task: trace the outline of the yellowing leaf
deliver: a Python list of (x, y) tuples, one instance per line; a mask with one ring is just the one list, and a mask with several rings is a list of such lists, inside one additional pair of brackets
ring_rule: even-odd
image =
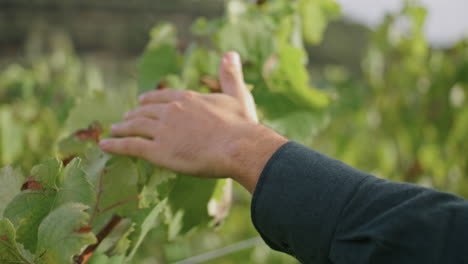
[(96, 239), (93, 233), (89, 232), (85, 233), (78, 231), (88, 225), (89, 215), (84, 211), (89, 208), (81, 204), (69, 203), (57, 208), (46, 217), (39, 227), (38, 232), (38, 241), (36, 253), (37, 264), (59, 264), (72, 263), (72, 257), (79, 254), (88, 245), (96, 243)]
[(29, 252), (26, 251), (21, 245), (16, 242), (16, 235), (15, 230), (12, 224), (9, 220), (4, 218), (5, 219), (0, 219), (0, 263), (10, 263), (27, 264), (32, 262), (32, 257)]
[(24, 178), (19, 171), (14, 169), (10, 167), (6, 167), (0, 170), (0, 217), (4, 216), (3, 215), (3, 211), (10, 202), (20, 191), (22, 183), (24, 180)]

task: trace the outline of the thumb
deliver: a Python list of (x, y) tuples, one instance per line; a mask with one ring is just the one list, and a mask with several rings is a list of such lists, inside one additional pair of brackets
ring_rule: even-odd
[(246, 86), (244, 80), (241, 61), (239, 54), (235, 52), (228, 52), (224, 54), (221, 62), (219, 79), (220, 79), (221, 86), (223, 93), (231, 96), (237, 99), (246, 109), (249, 114), (253, 120), (257, 121), (258, 119), (256, 114), (255, 105), (253, 98)]

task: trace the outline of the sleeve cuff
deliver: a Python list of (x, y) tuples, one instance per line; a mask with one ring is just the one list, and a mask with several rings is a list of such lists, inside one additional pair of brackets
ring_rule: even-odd
[(271, 248), (291, 254), (302, 262), (308, 262), (323, 261), (327, 259), (331, 241), (342, 209), (351, 198), (361, 182), (371, 176), (339, 161), (327, 157), (294, 141), (290, 141), (281, 147), (275, 152), (267, 163), (261, 174), (253, 195), (251, 212), (254, 225), (264, 240)]

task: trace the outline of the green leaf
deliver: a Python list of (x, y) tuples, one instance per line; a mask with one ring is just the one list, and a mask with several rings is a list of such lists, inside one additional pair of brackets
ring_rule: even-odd
[[(135, 230), (134, 223), (130, 221), (127, 222), (129, 223), (124, 222), (123, 224), (127, 224), (120, 227), (121, 226), (116, 227), (115, 233), (118, 233), (114, 235), (118, 238), (118, 239), (114, 245), (109, 251), (110, 255), (124, 255), (128, 250), (133, 243), (133, 241), (129, 239), (129, 237)], [(119, 228), (121, 229), (116, 229)]]
[(310, 110), (314, 110), (326, 107), (329, 103), (329, 97), (324, 93), (316, 89), (309, 86), (309, 74), (305, 66), (306, 54), (304, 50), (285, 43), (283, 43), (280, 48), (277, 64), (273, 66), (270, 73), (267, 72), (264, 76), (269, 87), (273, 93), (280, 93), (288, 98), (298, 106), (306, 107)]
[[(99, 206), (101, 210), (109, 207), (138, 195), (138, 171), (136, 165), (130, 158), (122, 156), (112, 158), (109, 162), (105, 172), (103, 176), (102, 195)], [(125, 216), (133, 213), (136, 211), (138, 204), (138, 200), (132, 200), (113, 209), (112, 212), (119, 214), (121, 216)]]
[(24, 178), (20, 172), (16, 170), (11, 167), (5, 167), (0, 170), (0, 217), (2, 217), (5, 209), (10, 202), (16, 195), (20, 193), (20, 191)]
[(132, 238), (135, 242), (134, 241), (134, 245), (132, 249), (127, 258), (127, 261), (130, 261), (134, 256), (144, 239), (150, 230), (154, 228), (158, 222), (157, 220), (167, 205), (167, 200), (165, 199), (159, 203), (155, 206), (153, 208), (144, 219), (140, 226), (139, 230), (137, 230), (137, 236)]
[(36, 253), (37, 264), (58, 264), (71, 263), (73, 256), (80, 254), (84, 247), (97, 242), (95, 236), (90, 232), (80, 232), (80, 229), (87, 226), (89, 218), (88, 214), (84, 212), (88, 207), (80, 204), (70, 203), (61, 206), (49, 214), (43, 221), (39, 227), (38, 232), (38, 241)]
[(22, 248), (20, 244), (16, 243), (16, 234), (13, 225), (9, 220), (4, 218), (5, 219), (0, 219), (0, 263), (10, 264), (16, 263), (21, 264), (25, 264), (32, 263), (32, 258), (31, 254)]
[(96, 253), (88, 260), (87, 264), (124, 264), (125, 258), (125, 256), (115, 256), (109, 257), (106, 255), (102, 253)]
[(93, 147), (86, 150), (83, 160), (82, 167), (86, 174), (90, 183), (91, 183), (94, 188), (97, 188), (99, 182), (99, 178), (108, 161), (113, 157), (109, 153), (104, 152), (98, 147)]
[(177, 40), (176, 35), (177, 34), (176, 29), (173, 24), (167, 23), (162, 23), (150, 30), (150, 41), (147, 46), (147, 49), (151, 50), (159, 47), (165, 45), (173, 46), (177, 44)]
[(275, 46), (275, 41), (271, 38), (274, 34), (275, 25), (271, 19), (265, 16), (257, 15), (248, 16), (244, 15), (231, 20), (223, 26), (215, 36), (215, 42), (217, 46), (222, 52), (237, 51), (245, 62), (253, 63), (256, 65), (262, 65), (265, 60), (274, 52)]
[(216, 31), (220, 25), (220, 21), (218, 20), (208, 20), (204, 17), (200, 17), (195, 20), (191, 26), (191, 31), (194, 35), (201, 36), (207, 36), (212, 34), (216, 32)]
[(233, 193), (232, 179), (218, 179), (216, 185), (215, 190), (208, 204), (208, 211), (210, 216), (214, 218), (215, 224), (219, 224), (228, 214), (231, 207), (232, 201), (232, 191)]
[(72, 162), (65, 167), (61, 174), (61, 179), (60, 190), (57, 197), (57, 204), (61, 205), (62, 204), (74, 202), (75, 203), (80, 203), (89, 206), (93, 205), (95, 202), (96, 194), (95, 190), (89, 181), (84, 171), (80, 168), (80, 164), (81, 160), (79, 158), (75, 158)]
[(125, 255), (130, 246), (132, 242), (129, 238), (130, 234), (134, 232), (135, 228), (134, 227), (135, 225), (132, 219), (121, 219), (119, 223), (112, 229), (111, 233), (104, 238), (100, 243), (97, 249), (95, 250), (95, 254), (104, 253), (109, 256), (120, 255)]
[[(94, 203), (96, 193), (94, 189), (88, 181), (84, 172), (79, 168), (80, 164), (80, 159), (74, 159), (71, 163), (60, 172), (57, 178), (57, 162), (52, 160), (47, 161), (38, 166), (33, 169), (37, 174), (50, 183), (54, 180), (58, 185), (56, 189), (47, 189), (39, 191), (24, 191), (15, 197), (7, 207), (4, 214), (17, 228), (17, 240), (25, 246), (28, 250), (34, 251), (37, 239), (37, 231), (40, 224), (47, 215), (55, 208), (65, 203), (73, 202), (77, 202), (89, 205)], [(48, 177), (44, 174), (48, 169), (54, 177)]]
[(57, 148), (57, 152), (58, 156), (62, 159), (70, 159), (78, 156), (82, 156), (86, 151), (89, 147), (95, 145), (95, 142), (89, 142), (91, 141), (83, 142), (81, 141), (73, 134), (59, 141)]
[(177, 176), (174, 172), (164, 169), (158, 168), (154, 168), (149, 180), (145, 185), (140, 195), (139, 208), (147, 208), (152, 206), (158, 203), (166, 197), (172, 189), (176, 181)]
[(12, 110), (7, 107), (0, 107), (0, 161), (3, 164), (10, 164), (14, 162), (22, 152), (22, 150), (24, 147), (24, 138), (25, 130), (23, 126), (18, 121), (14, 116)]
[(62, 162), (55, 158), (47, 160), (38, 165), (34, 166), (31, 170), (30, 176), (33, 176), (44, 188), (57, 189), (57, 183), (59, 172), (62, 166)]
[(220, 56), (216, 53), (199, 46), (192, 45), (186, 52), (183, 66), (181, 75), (188, 89), (198, 90), (201, 84), (200, 83), (201, 77), (205, 76), (212, 76), (210, 77), (218, 76), (218, 71), (220, 60)]
[(136, 103), (136, 94), (131, 90), (114, 91), (110, 90), (106, 90), (105, 92), (97, 92), (92, 96), (82, 98), (70, 111), (66, 124), (66, 133), (71, 134), (78, 130), (88, 128), (88, 126), (97, 121), (104, 129), (111, 124), (122, 121), (124, 113), (134, 107)]
[(150, 162), (142, 159), (138, 159), (136, 162), (136, 164), (139, 176), (138, 178), (138, 182), (139, 186), (143, 186), (147, 184), (150, 179), (153, 172), (155, 168), (153, 164)]
[(302, 30), (305, 41), (311, 44), (318, 44), (322, 39), (323, 34), (329, 21), (330, 20), (340, 15), (340, 6), (333, 0), (299, 0), (298, 9), (302, 19)]
[(175, 219), (180, 218), (180, 224), (175, 221), (169, 224), (181, 225), (180, 232), (185, 233), (197, 226), (202, 226), (207, 224), (211, 219), (208, 213), (207, 205), (211, 198), (216, 186), (216, 180), (210, 179), (201, 179), (183, 175), (178, 175), (174, 186), (170, 192), (168, 198), (168, 203), (174, 220)]
[(13, 223), (17, 231), (17, 241), (25, 246), (25, 248), (33, 252), (35, 250), (37, 242), (37, 231), (42, 220), (47, 216), (54, 206), (56, 197), (56, 193), (52, 191), (42, 192), (44, 191), (24, 191), (15, 197), (5, 210), (4, 215), (7, 218)]
[(304, 144), (310, 144), (312, 139), (330, 122), (326, 115), (322, 112), (295, 112), (284, 116), (280, 118), (269, 120), (268, 119), (263, 121), (265, 124), (281, 134), (292, 140), (294, 140)]
[(139, 92), (141, 93), (149, 91), (155, 89), (164, 76), (171, 74), (176, 74), (178, 71), (178, 61), (177, 52), (175, 47), (171, 45), (163, 45), (155, 48), (152, 48), (146, 51), (140, 59), (138, 66), (139, 78), (138, 77)]

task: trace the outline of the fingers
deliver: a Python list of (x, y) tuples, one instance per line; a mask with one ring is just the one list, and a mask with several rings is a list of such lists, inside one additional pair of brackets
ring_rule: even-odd
[(221, 87), (224, 93), (234, 97), (240, 100), (244, 99), (244, 93), (248, 92), (245, 85), (243, 77), (242, 68), (240, 57), (236, 52), (227, 52), (223, 57), (221, 62), (220, 71), (220, 77)]
[(112, 136), (120, 137), (131, 136), (136, 136), (149, 138), (153, 138), (157, 129), (158, 125), (158, 121), (149, 118), (143, 117), (139, 117), (134, 119), (129, 120), (116, 124), (111, 127), (111, 132)]
[(180, 100), (184, 95), (185, 91), (169, 89), (162, 89), (164, 90), (159, 90), (151, 91), (141, 95), (139, 98), (139, 101), (141, 105), (151, 104), (164, 103), (168, 103), (176, 100)]
[(135, 119), (140, 117), (153, 119), (158, 120), (162, 114), (165, 110), (167, 106), (166, 104), (147, 104), (149, 105), (144, 105), (131, 111), (126, 113), (124, 118), (127, 120)]
[(145, 159), (149, 159), (151, 153), (154, 152), (154, 142), (152, 141), (140, 138), (119, 138), (117, 139), (104, 139), (99, 142), (100, 147), (104, 151), (116, 154), (135, 156), (141, 158)]
[(220, 77), (221, 87), (224, 93), (231, 96), (235, 98), (242, 104), (252, 120), (257, 122), (258, 120), (255, 103), (253, 98), (250, 92), (247, 88), (245, 84), (242, 70), (242, 66), (240, 56), (235, 52), (229, 52), (224, 55), (221, 63), (220, 70)]

